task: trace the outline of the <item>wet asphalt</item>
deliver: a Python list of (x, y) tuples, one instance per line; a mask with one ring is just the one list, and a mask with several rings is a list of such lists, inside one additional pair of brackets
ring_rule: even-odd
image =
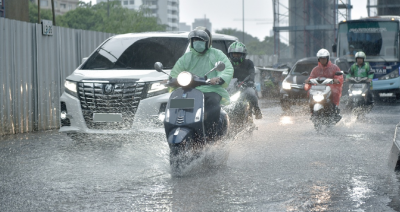
[[(180, 177), (171, 176), (169, 166), (168, 147), (163, 133), (137, 133), (130, 135), (118, 136), (112, 135), (98, 136), (78, 142), (55, 130), (6, 136), (0, 137), (0, 211), (400, 211), (400, 174), (389, 169), (387, 164), (396, 124), (400, 122), (400, 103), (377, 103), (374, 108), (365, 118), (358, 120), (348, 112), (342, 111), (343, 119), (335, 126), (315, 132), (306, 107), (297, 106), (292, 108), (291, 113), (283, 113), (276, 100), (261, 100), (263, 119), (254, 121), (258, 128), (252, 135), (244, 134), (234, 139), (227, 139), (227, 145), (209, 150)], [(206, 161), (213, 156), (222, 162), (211, 165)]]

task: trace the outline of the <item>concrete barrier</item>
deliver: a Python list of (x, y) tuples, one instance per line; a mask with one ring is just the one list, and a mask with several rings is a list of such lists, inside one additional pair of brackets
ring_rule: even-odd
[(391, 147), (389, 158), (389, 162), (388, 164), (390, 169), (395, 170), (400, 170), (400, 131), (400, 123), (398, 123), (395, 130), (393, 142), (392, 149)]

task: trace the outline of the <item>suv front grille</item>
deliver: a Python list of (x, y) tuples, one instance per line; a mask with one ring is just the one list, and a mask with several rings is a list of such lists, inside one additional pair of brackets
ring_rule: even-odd
[[(145, 98), (147, 94), (147, 84), (143, 83), (130, 82), (124, 83), (96, 83), (78, 82), (78, 95), (86, 124), (89, 129), (104, 129), (117, 130), (130, 129), (137, 108), (141, 99)], [(123, 118), (123, 122), (93, 122), (93, 113), (121, 113)]]

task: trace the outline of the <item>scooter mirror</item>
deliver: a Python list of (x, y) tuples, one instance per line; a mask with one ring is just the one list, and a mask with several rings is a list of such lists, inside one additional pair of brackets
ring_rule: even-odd
[(371, 70), (371, 71), (368, 72), (368, 75), (374, 74), (375, 72)]
[(336, 75), (343, 75), (343, 72), (341, 71), (339, 71), (334, 74)]
[(157, 62), (154, 64), (154, 68), (159, 72), (163, 72), (163, 69), (162, 71), (163, 67), (163, 64), (161, 62)]
[(343, 73), (347, 75), (348, 74), (350, 73), (347, 71), (343, 71)]
[(223, 71), (225, 68), (225, 64), (221, 61), (219, 61), (215, 63), (216, 70), (221, 71)]
[(310, 75), (309, 74), (309, 73), (305, 71), (306, 72), (302, 72), (301, 75), (306, 76)]

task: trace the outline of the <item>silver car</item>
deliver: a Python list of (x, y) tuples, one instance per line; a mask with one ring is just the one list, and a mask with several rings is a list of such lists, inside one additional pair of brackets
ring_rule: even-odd
[[(151, 130), (159, 128), (169, 95), (168, 88), (163, 84), (169, 76), (158, 72), (154, 68), (154, 62), (161, 62), (168, 74), (176, 62), (185, 52), (189, 51), (188, 32), (154, 32), (152, 33), (133, 33), (113, 36), (102, 43), (88, 58), (84, 58), (82, 64), (70, 75), (65, 80), (65, 90), (60, 99), (61, 113), (61, 123), (60, 131), (74, 136), (84, 134), (124, 134), (140, 130)], [(236, 37), (219, 34), (213, 34), (212, 46), (226, 53), (230, 44), (238, 40)]]

